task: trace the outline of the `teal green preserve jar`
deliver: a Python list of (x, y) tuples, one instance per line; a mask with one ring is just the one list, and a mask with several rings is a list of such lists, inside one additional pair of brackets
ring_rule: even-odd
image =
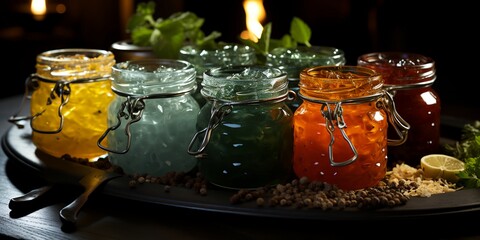
[[(299, 79), (301, 71), (306, 68), (318, 66), (340, 66), (345, 65), (346, 61), (344, 51), (337, 48), (326, 46), (313, 46), (309, 47), (305, 46), (298, 46), (294, 48), (285, 48), (281, 47), (273, 49), (267, 54), (266, 61), (267, 66), (279, 68), (287, 73), (289, 84), (289, 89), (298, 94), (299, 88)], [(294, 112), (302, 102), (301, 98), (297, 96), (294, 100), (287, 103)]]
[(209, 183), (225, 188), (234, 189), (251, 189), (286, 182), (293, 176), (292, 166), (293, 130), (293, 113), (285, 102), (290, 95), (286, 73), (277, 68), (256, 65), (258, 66), (237, 66), (213, 68), (204, 72), (201, 93), (207, 100), (206, 104), (202, 107), (197, 120), (197, 132), (189, 146), (189, 153), (198, 157), (199, 170)]
[(189, 172), (197, 166), (197, 160), (187, 152), (188, 145), (196, 130), (195, 122), (200, 109), (198, 104), (191, 94), (196, 88), (196, 72), (194, 66), (185, 61), (169, 59), (152, 59), (150, 60), (135, 60), (118, 63), (112, 68), (112, 90), (116, 95), (108, 109), (108, 128), (98, 142), (99, 146), (108, 151), (109, 162), (122, 168), (126, 174), (147, 174), (153, 176), (162, 176), (170, 172)]

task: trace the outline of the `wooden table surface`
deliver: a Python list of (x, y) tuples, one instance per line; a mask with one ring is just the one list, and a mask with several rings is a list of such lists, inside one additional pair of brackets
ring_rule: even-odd
[[(370, 239), (409, 238), (416, 239), (423, 237), (442, 239), (480, 239), (479, 219), (480, 212), (467, 212), (454, 215), (438, 216), (431, 218), (394, 221), (327, 221), (288, 219), (278, 219), (266, 217), (246, 216), (180, 208), (150, 204), (107, 196), (95, 192), (79, 213), (76, 228), (72, 229), (63, 226), (59, 216), (59, 211), (76, 197), (76, 191), (66, 189), (54, 199), (49, 199), (38, 209), (31, 209), (23, 212), (13, 211), (9, 208), (10, 199), (24, 194), (31, 190), (46, 185), (45, 180), (37, 176), (34, 170), (17, 160), (8, 158), (3, 151), (0, 151), (0, 239), (170, 239), (343, 239), (349, 237), (366, 237)], [(21, 96), (0, 99), (0, 134), (3, 135), (13, 125), (7, 122), (8, 118), (17, 111), (21, 101)]]

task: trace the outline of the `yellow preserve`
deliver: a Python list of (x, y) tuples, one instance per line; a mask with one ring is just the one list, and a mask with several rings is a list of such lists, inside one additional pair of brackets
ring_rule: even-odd
[(107, 108), (114, 96), (110, 83), (111, 68), (115, 62), (113, 54), (108, 51), (89, 49), (61, 49), (44, 52), (37, 56), (36, 73), (31, 76), (29, 80), (35, 88), (32, 94), (30, 108), (32, 116), (31, 122), (32, 132), (32, 141), (39, 150), (55, 157), (61, 157), (66, 154), (78, 158), (87, 158), (93, 161), (100, 156), (107, 153), (97, 146), (97, 141), (107, 127)]

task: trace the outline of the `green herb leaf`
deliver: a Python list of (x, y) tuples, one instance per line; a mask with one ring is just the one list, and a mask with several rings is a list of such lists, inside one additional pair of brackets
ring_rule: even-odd
[(214, 31), (209, 35), (205, 37), (204, 36), (203, 32), (198, 32), (198, 37), (197, 35), (195, 39), (197, 39), (196, 44), (200, 49), (211, 50), (216, 49), (218, 45), (218, 44), (215, 40), (221, 36), (221, 33), (216, 31)]
[(311, 37), (311, 30), (310, 28), (304, 21), (297, 17), (293, 17), (290, 28), (290, 33), (294, 40), (300, 43), (304, 44), (309, 47), (311, 47), (311, 45), (309, 41)]
[(459, 178), (457, 184), (461, 185), (467, 188), (480, 188), (480, 125), (480, 121), (476, 121), (472, 124), (467, 124), (463, 127), (461, 140), (457, 142), (453, 145), (444, 145), (444, 148), (447, 154), (451, 155), (465, 162), (465, 169), (457, 174)]
[(275, 39), (271, 39), (270, 44), (270, 49), (279, 48), (277, 47), (289, 48), (293, 48), (297, 46), (298, 45), (297, 43), (290, 35), (286, 34), (279, 40)]
[(153, 51), (156, 56), (161, 56), (162, 58), (177, 59), (178, 59), (179, 50), (183, 45), (185, 37), (183, 32), (179, 32), (176, 34), (168, 34), (168, 39), (166, 39), (162, 36), (158, 35), (152, 35), (152, 45)]
[(270, 44), (272, 28), (272, 23), (269, 23), (265, 25), (260, 38), (258, 42), (259, 48), (262, 50), (260, 51), (266, 55), (270, 49)]
[(480, 179), (478, 178), (480, 175), (480, 157), (476, 157), (478, 158), (469, 158), (465, 159), (465, 170), (456, 174), (459, 178), (457, 184), (461, 185), (467, 188), (480, 188)]
[(257, 53), (257, 62), (260, 64), (264, 64), (266, 61), (266, 57), (270, 49), (271, 38), (270, 38), (272, 30), (272, 25), (271, 23), (267, 23), (267, 24), (263, 26), (263, 30), (260, 39), (259, 38), (257, 42), (255, 42), (249, 39), (245, 39), (239, 38), (240, 42), (244, 43), (243, 44), (251, 47), (254, 48)]
[(139, 46), (149, 46), (151, 45), (150, 40), (151, 35), (153, 34), (153, 30), (149, 28), (142, 26), (143, 27), (138, 27), (133, 30), (131, 34), (131, 38), (133, 39), (133, 43)]
[(132, 43), (139, 46), (151, 46), (156, 56), (164, 58), (178, 58), (180, 49), (185, 45), (195, 45), (202, 49), (202, 47), (215, 48), (217, 45), (216, 39), (222, 35), (218, 32), (213, 32), (207, 36), (201, 31), (201, 27), (204, 23), (204, 19), (191, 12), (178, 12), (173, 14), (166, 19), (159, 18), (154, 21), (155, 4), (154, 0), (147, 3), (138, 3), (136, 12), (129, 20), (127, 26), (127, 31), (131, 36)]
[(311, 35), (311, 31), (309, 26), (303, 21), (297, 17), (293, 17), (290, 28), (290, 35), (287, 34), (283, 35), (281, 39), (275, 39), (271, 38), (272, 28), (272, 23), (267, 23), (264, 27), (262, 34), (258, 42), (254, 42), (248, 39), (239, 39), (242, 43), (255, 49), (259, 55), (257, 59), (260, 64), (264, 63), (265, 59), (268, 54), (272, 49), (280, 47), (287, 48), (293, 48), (297, 47), (299, 43), (311, 47), (310, 41)]
[(149, 3), (142, 2), (137, 5), (137, 7), (136, 11), (134, 15), (129, 18), (127, 25), (127, 32), (132, 33), (136, 28), (140, 27), (144, 27), (148, 25), (153, 24), (153, 20), (152, 16), (155, 10), (155, 3), (153, 2), (147, 2)]

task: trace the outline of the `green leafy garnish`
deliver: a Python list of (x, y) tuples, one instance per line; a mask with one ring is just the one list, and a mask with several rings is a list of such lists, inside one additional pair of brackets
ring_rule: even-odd
[(476, 157), (478, 158), (470, 158), (464, 159), (465, 165), (465, 170), (458, 173), (457, 175), (459, 178), (457, 184), (461, 185), (467, 188), (480, 188), (480, 178), (479, 180), (480, 172), (480, 158)]
[[(257, 43), (249, 39), (239, 39), (244, 44), (252, 47), (264, 58), (265, 58), (269, 52), (273, 49), (278, 47), (291, 48), (297, 47), (300, 43), (308, 47), (311, 47), (310, 41), (311, 35), (311, 29), (304, 21), (297, 17), (294, 17), (291, 22), (290, 29), (290, 34), (283, 35), (281, 39), (275, 39), (271, 38), (272, 23), (268, 23), (265, 25), (260, 38)], [(259, 59), (261, 61), (265, 59), (261, 59)]]
[(159, 57), (177, 59), (178, 57), (180, 48), (186, 45), (194, 45), (201, 49), (215, 49), (217, 45), (216, 39), (220, 37), (221, 33), (214, 31), (210, 34), (206, 36), (201, 29), (204, 19), (191, 12), (178, 12), (173, 14), (166, 19), (159, 18), (154, 20), (155, 6), (155, 2), (151, 1), (149, 2), (140, 2), (137, 6), (136, 12), (130, 18), (127, 24), (127, 32), (130, 33), (132, 43), (139, 46), (148, 46), (152, 47), (154, 54)]
[(305, 45), (311, 48), (311, 44), (309, 42), (309, 41), (311, 37), (311, 30), (307, 24), (299, 18), (298, 17), (294, 17), (291, 23), (290, 32), (294, 40)]
[(480, 188), (480, 121), (476, 121), (471, 124), (466, 124), (462, 130), (462, 135), (461, 140), (457, 142), (453, 145), (446, 145), (444, 146), (447, 153), (465, 162), (465, 169), (457, 174), (459, 178), (457, 184), (458, 184), (467, 188)]

